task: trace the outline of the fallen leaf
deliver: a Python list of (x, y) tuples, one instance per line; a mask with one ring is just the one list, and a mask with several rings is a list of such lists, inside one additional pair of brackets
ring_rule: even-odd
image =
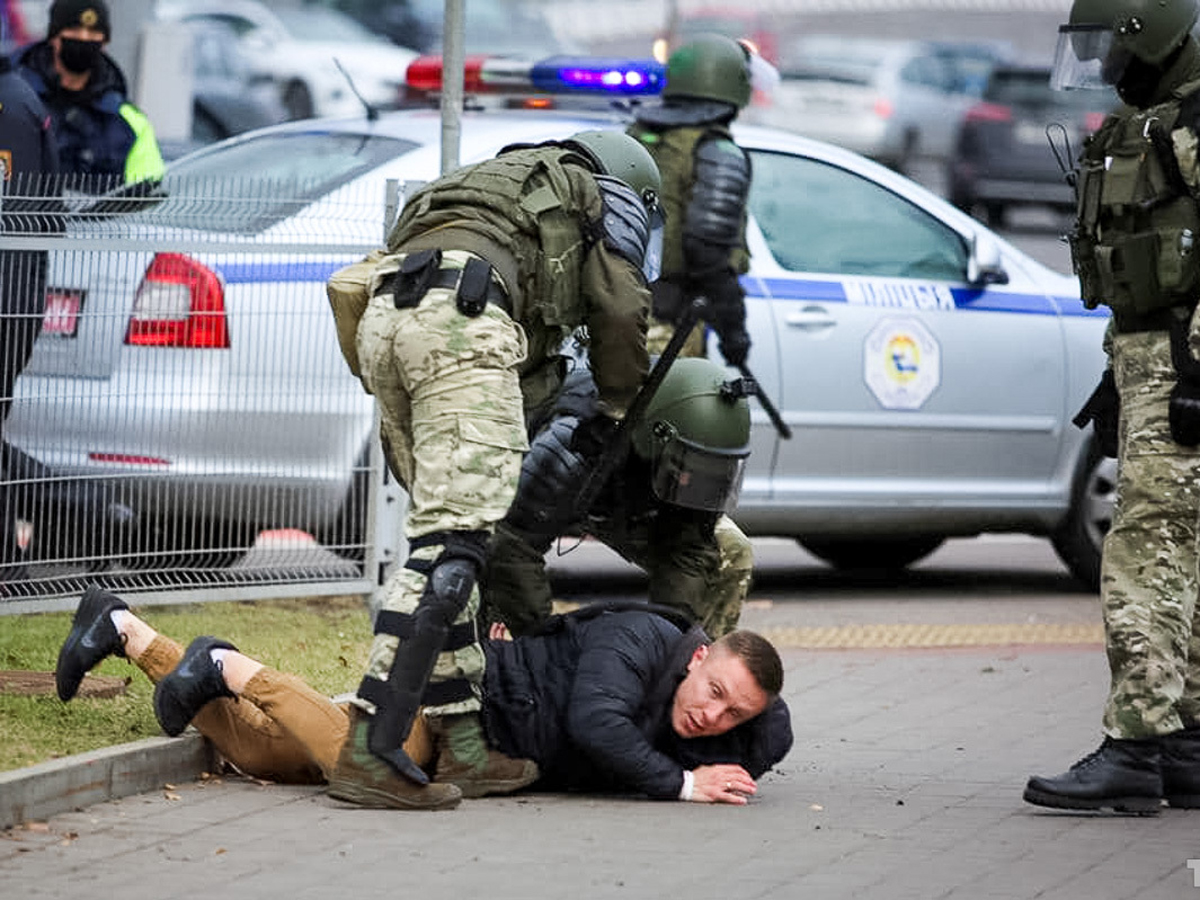
[(810, 807), (813, 811), (823, 811), (824, 807), (822, 805), (813, 803)]
[(24, 827), (26, 831), (37, 833), (49, 833), (50, 829), (48, 823), (42, 822), (27, 822)]
[(181, 800), (181, 796), (177, 793), (168, 791), (164, 793), (164, 799), (171, 801), (177, 801)]

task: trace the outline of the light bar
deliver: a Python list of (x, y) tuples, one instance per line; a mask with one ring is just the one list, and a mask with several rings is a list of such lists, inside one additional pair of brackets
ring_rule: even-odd
[[(502, 57), (468, 56), (464, 61), (464, 91), (468, 93), (523, 93), (536, 92), (554, 94), (586, 93), (591, 94), (651, 95), (660, 93), (665, 83), (665, 66), (653, 59), (638, 59), (555, 56), (536, 62)], [(437, 92), (442, 89), (442, 60), (440, 56), (423, 56), (414, 60), (407, 69), (406, 84), (412, 91)]]

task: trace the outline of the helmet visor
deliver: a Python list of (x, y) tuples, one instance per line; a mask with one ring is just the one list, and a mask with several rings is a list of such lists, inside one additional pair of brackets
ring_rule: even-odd
[(650, 230), (642, 267), (647, 282), (652, 282), (658, 279), (661, 274), (662, 265), (665, 223), (663, 211), (656, 198), (651, 198), (647, 206)]
[(653, 466), (652, 487), (655, 496), (661, 501), (683, 507), (716, 512), (732, 512), (736, 507), (743, 479), (748, 449), (724, 451), (700, 447), (674, 434), (666, 443), (659, 446)]
[(1050, 81), (1051, 88), (1055, 90), (1088, 89), (1108, 89), (1119, 81), (1132, 57), (1128, 51), (1114, 44), (1112, 28), (1102, 25), (1060, 25), (1055, 59)]

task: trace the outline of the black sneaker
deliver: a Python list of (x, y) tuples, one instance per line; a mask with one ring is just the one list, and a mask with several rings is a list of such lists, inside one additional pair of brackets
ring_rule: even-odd
[(1110, 809), (1117, 812), (1141, 815), (1156, 815), (1161, 808), (1163, 796), (1159, 739), (1115, 739), (1107, 736), (1098, 749), (1076, 763), (1066, 772), (1054, 777), (1035, 776), (1029, 779), (1024, 792), (1024, 800), (1035, 805), (1067, 810), (1095, 810)]
[(170, 736), (176, 736), (182, 732), (205, 704), (219, 697), (237, 698), (224, 682), (221, 664), (213, 660), (209, 652), (214, 649), (237, 650), (234, 645), (210, 636), (199, 636), (191, 642), (176, 668), (156, 684), (153, 698), (155, 714), (165, 733)]
[(1191, 809), (1200, 808), (1200, 727), (1191, 727), (1161, 738), (1163, 792), (1170, 807)]
[(74, 697), (85, 674), (105, 658), (111, 655), (124, 656), (123, 639), (110, 618), (111, 611), (130, 608), (123, 600), (91, 584), (85, 591), (76, 610), (70, 631), (59, 652), (55, 673), (58, 697), (65, 702)]

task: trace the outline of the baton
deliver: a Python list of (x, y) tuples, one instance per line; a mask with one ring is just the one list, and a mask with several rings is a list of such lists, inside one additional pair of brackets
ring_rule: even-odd
[(781, 415), (758, 381), (749, 370), (745, 363), (736, 367), (740, 373), (754, 385), (754, 393), (779, 435), (784, 439), (790, 439), (792, 435), (792, 430), (784, 421)]

